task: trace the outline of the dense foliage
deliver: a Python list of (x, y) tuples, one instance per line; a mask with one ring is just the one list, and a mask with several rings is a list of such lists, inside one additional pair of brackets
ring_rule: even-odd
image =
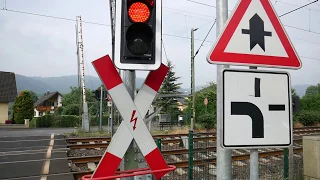
[[(82, 95), (81, 90), (81, 88), (75, 87), (70, 87), (71, 91), (70, 93), (66, 94), (63, 95), (62, 99), (62, 103), (63, 107), (58, 110), (58, 115), (59, 113), (62, 115), (79, 115), (79, 112), (82, 112), (82, 106), (80, 100)], [(89, 113), (92, 114), (92, 115), (97, 113), (99, 105), (99, 102), (95, 99), (94, 95), (91, 90), (87, 89), (86, 94), (86, 99), (88, 103)]]
[(16, 97), (15, 102), (13, 106), (13, 118), (15, 123), (20, 124), (24, 124), (24, 119), (32, 119), (34, 115), (34, 103), (30, 92), (26, 90), (24, 90)]
[[(202, 127), (208, 128), (212, 128), (216, 126), (216, 84), (212, 82), (211, 82), (195, 93), (195, 123), (199, 123)], [(191, 114), (190, 109), (191, 101), (189, 101), (189, 105), (187, 109), (186, 108), (185, 113), (190, 115)], [(205, 98), (207, 98), (208, 102), (207, 106), (205, 106), (204, 101)]]
[(298, 113), (294, 114), (294, 120), (303, 124), (304, 125), (315, 125), (315, 124), (320, 122), (320, 84), (318, 84), (314, 86), (309, 86), (306, 90), (305, 95), (301, 98), (300, 103), (300, 107), (301, 111)]
[[(174, 70), (173, 72), (174, 67), (171, 61), (168, 61), (167, 65), (169, 68), (169, 70), (165, 78), (159, 91), (160, 94), (177, 94), (181, 93), (179, 91), (181, 83), (176, 82), (180, 79), (180, 77), (176, 77)], [(162, 112), (160, 113), (166, 113), (171, 114), (172, 120), (177, 120), (178, 115), (181, 113), (179, 109), (178, 108), (178, 96), (172, 97), (163, 97), (157, 98), (157, 105), (158, 107), (162, 107)]]

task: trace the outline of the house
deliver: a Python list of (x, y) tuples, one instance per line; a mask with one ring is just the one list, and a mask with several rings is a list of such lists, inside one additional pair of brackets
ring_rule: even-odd
[(40, 117), (44, 115), (49, 112), (50, 113), (54, 113), (54, 110), (55, 112), (57, 108), (62, 106), (61, 102), (62, 98), (62, 95), (58, 92), (52, 92), (46, 91), (48, 92), (43, 95), (34, 105), (34, 117)]
[(8, 72), (0, 71), (0, 123), (4, 124), (7, 119), (8, 121), (8, 106), (9, 102), (14, 102), (16, 97), (17, 97), (17, 90), (15, 74), (11, 72)]
[(184, 111), (188, 106), (188, 104), (187, 99), (189, 98), (177, 98), (178, 107), (180, 111)]

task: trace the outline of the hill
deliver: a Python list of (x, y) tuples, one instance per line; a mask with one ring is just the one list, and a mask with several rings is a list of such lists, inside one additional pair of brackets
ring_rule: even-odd
[[(69, 93), (70, 92), (70, 88), (71, 86), (75, 87), (78, 86), (78, 76), (76, 75), (56, 77), (29, 77), (17, 74), (16, 73), (16, 77), (18, 92), (20, 92), (23, 90), (29, 90), (33, 91), (38, 95), (40, 96), (47, 91), (58, 91), (63, 94)], [(91, 76), (85, 76), (86, 84), (87, 88), (92, 90), (96, 89), (102, 84), (100, 78)], [(305, 94), (305, 90), (311, 85), (309, 84), (303, 84), (299, 85), (294, 85), (292, 86), (297, 92), (300, 97), (301, 97)], [(140, 88), (144, 81), (144, 79), (142, 78), (137, 78), (136, 81), (136, 88)], [(180, 92), (190, 93), (190, 88), (181, 88)], [(204, 87), (202, 86), (197, 86), (197, 91)]]
[[(47, 91), (58, 91), (63, 94), (69, 93), (70, 92), (70, 88), (71, 86), (76, 87), (78, 86), (78, 76), (76, 75), (67, 76), (55, 77), (29, 77), (17, 74), (16, 75), (16, 79), (18, 92), (20, 92), (23, 90), (30, 90), (34, 92), (38, 95), (41, 95)], [(98, 88), (102, 83), (100, 79), (101, 78), (90, 76), (85, 76), (86, 86), (87, 89), (93, 90)], [(137, 87), (141, 87), (141, 86), (144, 81), (145, 80), (141, 78), (137, 78), (136, 81), (136, 85)]]

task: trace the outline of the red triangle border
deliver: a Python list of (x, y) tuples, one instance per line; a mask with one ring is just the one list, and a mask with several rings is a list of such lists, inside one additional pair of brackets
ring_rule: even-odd
[(223, 64), (246, 65), (253, 65), (260, 66), (273, 67), (277, 67), (295, 69), (300, 69), (302, 65), (297, 55), (276, 15), (272, 6), (269, 0), (260, 0), (260, 1), (266, 12), (276, 32), (288, 55), (288, 57), (280, 57), (260, 55), (244, 54), (224, 52), (233, 34), (245, 13), (252, 0), (241, 0), (237, 8), (232, 16), (219, 40), (209, 56), (208, 57), (208, 62), (215, 64)]

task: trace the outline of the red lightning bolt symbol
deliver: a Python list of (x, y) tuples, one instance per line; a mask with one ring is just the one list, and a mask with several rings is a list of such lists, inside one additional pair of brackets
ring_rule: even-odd
[(133, 131), (134, 130), (136, 129), (137, 116), (136, 118), (134, 118), (136, 111), (137, 110), (133, 110), (132, 115), (130, 122), (130, 123), (134, 121)]

